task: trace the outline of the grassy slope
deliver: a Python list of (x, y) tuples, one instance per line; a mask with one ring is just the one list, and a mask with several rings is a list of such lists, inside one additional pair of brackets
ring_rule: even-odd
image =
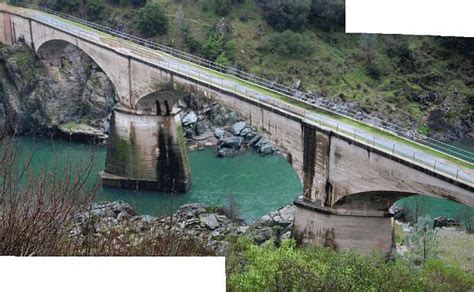
[[(428, 107), (409, 100), (412, 95), (427, 91), (438, 92), (450, 109), (446, 117), (449, 123), (464, 118), (467, 113), (466, 103), (468, 98), (474, 98), (474, 87), (471, 82), (474, 77), (474, 68), (464, 58), (445, 50), (434, 37), (378, 35), (376, 39), (375, 48), (375, 61), (383, 71), (382, 76), (378, 80), (369, 77), (365, 69), (365, 59), (360, 43), (360, 35), (333, 32), (327, 33), (309, 25), (303, 32), (309, 34), (314, 41), (314, 50), (311, 55), (300, 59), (293, 59), (272, 54), (266, 46), (269, 37), (276, 33), (262, 18), (260, 9), (254, 0), (246, 0), (245, 4), (234, 5), (231, 13), (227, 18), (231, 25), (234, 37), (237, 41), (237, 65), (253, 73), (291, 85), (298, 79), (303, 81), (304, 89), (318, 92), (330, 98), (357, 103), (364, 109), (386, 119), (391, 119), (406, 126), (416, 126), (423, 132), (428, 133), (427, 120)], [(183, 49), (187, 49), (181, 32), (175, 23), (177, 9), (181, 6), (194, 37), (203, 43), (209, 31), (214, 28), (220, 18), (214, 14), (213, 1), (205, 1), (201, 0), (190, 3), (168, 0), (154, 0), (164, 6), (170, 19), (171, 28), (168, 34), (157, 39), (161, 42)], [(415, 60), (415, 71), (406, 73), (401, 71), (396, 58), (389, 58), (386, 53), (386, 48), (402, 40), (407, 40)], [(118, 16), (126, 14), (130, 15), (130, 8), (113, 8), (112, 14)], [(208, 3), (207, 10), (203, 9), (204, 3)], [(245, 16), (247, 20), (242, 22), (241, 16)], [(408, 115), (415, 117), (409, 120)]]

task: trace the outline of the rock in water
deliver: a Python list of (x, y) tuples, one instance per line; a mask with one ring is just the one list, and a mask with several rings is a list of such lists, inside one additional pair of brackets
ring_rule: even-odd
[(261, 135), (257, 134), (255, 135), (257, 136), (255, 136), (250, 140), (248, 144), (251, 146), (254, 146), (257, 142), (258, 144), (259, 140), (263, 137)]
[(239, 135), (241, 134), (242, 130), (244, 130), (247, 126), (245, 122), (238, 122), (236, 123), (232, 126), (232, 130), (233, 134), (238, 136)]
[(182, 121), (183, 125), (186, 126), (193, 124), (198, 120), (197, 115), (193, 112), (195, 111), (192, 111), (185, 116), (184, 117)]
[(236, 150), (231, 148), (222, 148), (218, 150), (217, 155), (219, 157), (230, 157), (235, 155), (236, 154)]
[(222, 141), (221, 147), (227, 148), (240, 149), (241, 146), (243, 142), (243, 138), (239, 137), (225, 137)]

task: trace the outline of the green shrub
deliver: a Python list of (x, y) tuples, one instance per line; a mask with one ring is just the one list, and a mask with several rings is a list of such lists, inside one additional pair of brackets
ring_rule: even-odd
[(375, 79), (379, 79), (382, 74), (382, 70), (381, 70), (380, 66), (375, 63), (368, 63), (365, 68), (368, 75), (369, 76)]
[(289, 30), (297, 31), (302, 29), (307, 22), (311, 6), (311, 0), (301, 0), (297, 1), (289, 0), (259, 0), (258, 3), (262, 8), (263, 14), (268, 24), (280, 31)]
[(344, 0), (312, 0), (311, 10), (310, 17), (310, 21), (317, 26), (325, 30), (331, 30), (344, 28), (345, 22), (345, 4)]
[(80, 0), (55, 0), (53, 1), (52, 2), (52, 6), (54, 10), (61, 11), (66, 13), (70, 13), (74, 12), (78, 10), (80, 6)]
[(89, 17), (93, 19), (97, 18), (101, 15), (105, 8), (105, 5), (104, 0), (88, 0), (87, 7), (87, 13)]
[(299, 58), (309, 55), (313, 52), (314, 47), (312, 42), (310, 38), (307, 34), (302, 34), (294, 32), (288, 30), (281, 33), (273, 35), (269, 40), (269, 46), (271, 50), (280, 55), (288, 57)]
[(145, 7), (141, 8), (138, 14), (138, 18), (136, 23), (137, 27), (142, 34), (147, 37), (150, 37), (158, 35), (162, 35), (167, 32), (169, 27), (168, 20), (162, 7), (157, 3), (148, 3)]
[(473, 276), (463, 272), (460, 268), (448, 265), (439, 261), (428, 261), (424, 270), (416, 267), (406, 260), (398, 259), (387, 263), (379, 253), (371, 256), (364, 256), (351, 252), (336, 252), (330, 249), (313, 247), (297, 248), (294, 240), (284, 240), (279, 248), (271, 245), (257, 246), (248, 238), (239, 238), (234, 245), (234, 252), (228, 257), (227, 266), (229, 273), (228, 281), (230, 290), (235, 291), (391, 291), (395, 290), (400, 291), (455, 291), (468, 290), (473, 284)]
[(231, 10), (231, 0), (214, 0), (215, 10), (216, 15), (223, 16), (228, 16)]
[(203, 53), (205, 57), (213, 61), (217, 59), (217, 57), (223, 53), (224, 45), (224, 41), (222, 35), (216, 32), (212, 32), (208, 37), (206, 41), (203, 46)]
[(431, 259), (426, 261), (423, 271), (424, 287), (426, 291), (470, 291), (474, 286), (474, 275), (465, 273), (459, 266), (449, 264), (438, 259)]
[(183, 32), (184, 34), (184, 39), (186, 44), (190, 51), (191, 52), (196, 52), (200, 51), (201, 47), (201, 45), (199, 41), (195, 38), (189, 30), (190, 29), (188, 29)]
[(128, 6), (132, 6), (136, 7), (143, 6), (147, 3), (147, 0), (109, 0), (109, 2), (113, 5)]

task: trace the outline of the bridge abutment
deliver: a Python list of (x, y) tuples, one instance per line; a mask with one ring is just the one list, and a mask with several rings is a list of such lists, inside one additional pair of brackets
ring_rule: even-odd
[(113, 111), (108, 143), (106, 165), (105, 171), (101, 173), (101, 181), (103, 186), (108, 187), (126, 188), (140, 190), (150, 190), (162, 192), (186, 192), (191, 186), (190, 170), (185, 142), (178, 112), (174, 110), (167, 115), (138, 114), (134, 111), (118, 108)]
[(354, 250), (363, 254), (369, 254), (374, 251), (378, 251), (385, 255), (390, 256), (394, 253), (395, 249), (393, 217), (390, 214), (382, 212), (359, 212), (355, 211), (349, 212), (327, 207), (323, 207), (314, 203), (303, 197), (299, 197), (294, 203), (296, 206), (296, 210), (293, 235), (299, 244), (320, 246), (327, 247), (337, 250)]

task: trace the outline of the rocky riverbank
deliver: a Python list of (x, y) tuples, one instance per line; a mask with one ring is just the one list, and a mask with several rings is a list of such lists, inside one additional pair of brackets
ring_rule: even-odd
[(272, 155), (280, 153), (278, 148), (271, 142), (254, 128), (247, 124), (238, 113), (225, 107), (218, 103), (203, 97), (192, 95), (184, 97), (181, 101), (180, 106), (184, 112), (182, 116), (182, 124), (184, 128), (187, 141), (192, 149), (198, 149), (205, 146), (217, 146), (217, 157), (231, 157), (246, 149), (252, 148), (262, 155)]
[(232, 216), (228, 209), (221, 207), (211, 207), (204, 204), (188, 204), (181, 206), (173, 215), (160, 218), (147, 215), (138, 215), (130, 204), (121, 201), (93, 203), (89, 209), (74, 216), (74, 224), (70, 231), (70, 237), (75, 240), (79, 240), (89, 237), (105, 237), (112, 232), (120, 232), (133, 241), (140, 241), (147, 237), (154, 236), (161, 236), (170, 231), (184, 240), (188, 239), (199, 240), (205, 243), (207, 247), (221, 255), (227, 254), (229, 244), (228, 240), (236, 236), (246, 235), (253, 239), (257, 244), (278, 243), (282, 240), (290, 237), (294, 219), (295, 207), (290, 205), (270, 213), (253, 223), (248, 223)]

